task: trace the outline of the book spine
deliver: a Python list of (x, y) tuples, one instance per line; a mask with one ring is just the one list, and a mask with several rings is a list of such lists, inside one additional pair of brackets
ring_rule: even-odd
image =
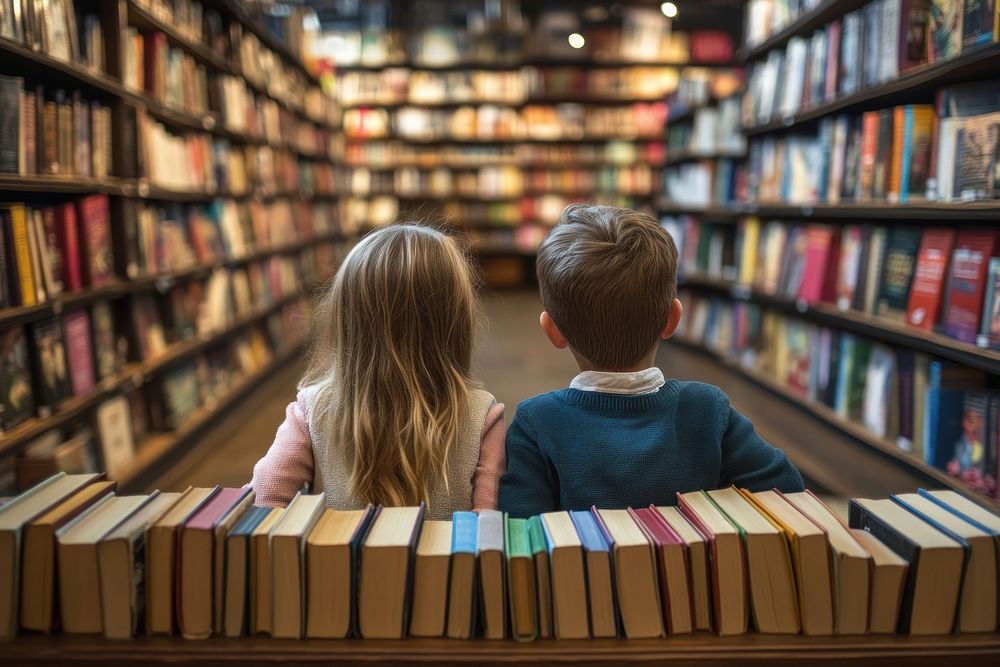
[(45, 174), (56, 175), (60, 173), (60, 169), (58, 147), (58, 109), (55, 101), (49, 100), (44, 103), (44, 114), (43, 143)]
[(37, 174), (37, 97), (33, 91), (27, 91), (24, 96), (24, 104), (21, 118), (24, 128), (24, 174)]
[(19, 204), (11, 208), (11, 219), (21, 300), (21, 306), (34, 306), (37, 302), (37, 298), (33, 273), (27, 216), (27, 210)]
[(9, 211), (0, 210), (0, 307), (4, 308), (11, 305), (11, 298), (10, 293), (11, 283), (9, 279), (7, 254), (8, 250), (8, 246), (6, 242), (7, 234), (7, 229), (10, 223), (9, 218)]
[[(908, 202), (910, 186), (910, 177), (913, 154), (914, 130), (914, 109), (913, 105), (907, 105), (901, 119), (898, 113), (896, 130), (897, 142), (901, 142), (901, 147), (896, 147), (896, 152), (900, 154), (900, 174), (894, 174), (894, 179), (898, 176), (896, 193), (899, 203), (904, 204)], [(898, 127), (902, 120), (903, 128)]]
[(74, 137), (72, 105), (59, 93), (57, 93), (57, 159), (59, 166), (59, 174), (69, 175), (74, 173)]
[(71, 202), (60, 206), (57, 219), (57, 230), (64, 272), (63, 279), (65, 288), (69, 291), (78, 291), (82, 289), (83, 282), (80, 251), (75, 208)]
[(23, 85), (23, 80), (17, 77), (0, 76), (0, 173), (11, 174), (19, 174), (20, 158), (20, 152), (19, 147), (21, 134), (20, 125), (20, 91)]

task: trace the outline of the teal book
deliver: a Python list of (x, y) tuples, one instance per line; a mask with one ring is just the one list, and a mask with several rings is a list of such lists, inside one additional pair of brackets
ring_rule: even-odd
[(449, 638), (467, 639), (472, 637), (475, 627), (476, 601), (476, 557), (478, 550), (478, 530), (479, 516), (474, 512), (455, 512), (453, 516), (452, 537), (452, 558), (450, 579), (447, 627), (446, 633)]
[(529, 528), (529, 520), (505, 517), (505, 551), (507, 574), (508, 594), (511, 622), (511, 633), (514, 639), (520, 641), (532, 641), (538, 633), (537, 613), (538, 604), (534, 558)]
[(552, 599), (551, 594), (551, 578), (548, 547), (540, 516), (531, 516), (527, 521), (527, 526), (530, 548), (534, 560), (537, 598), (538, 620), (538, 637), (545, 638), (551, 638), (553, 634)]
[(917, 257), (922, 237), (922, 230), (915, 228), (900, 227), (892, 229), (889, 235), (878, 291), (877, 315), (900, 321), (905, 321), (910, 292), (916, 267)]

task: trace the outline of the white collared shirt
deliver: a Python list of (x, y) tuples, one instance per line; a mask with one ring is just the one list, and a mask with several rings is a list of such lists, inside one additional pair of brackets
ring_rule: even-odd
[(665, 379), (660, 368), (652, 367), (641, 371), (627, 372), (585, 371), (577, 375), (570, 384), (570, 388), (585, 391), (630, 395), (639, 395), (655, 393), (665, 384)]

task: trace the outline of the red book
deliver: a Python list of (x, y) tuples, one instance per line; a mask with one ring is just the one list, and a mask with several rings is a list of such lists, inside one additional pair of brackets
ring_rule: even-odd
[(87, 310), (78, 310), (64, 315), (64, 337), (67, 350), (67, 356), (73, 395), (78, 396), (92, 389), (95, 384), (95, 373), (91, 340), (89, 316)]
[(939, 315), (944, 278), (955, 239), (955, 232), (947, 228), (929, 229), (924, 233), (918, 255), (907, 311), (907, 323), (911, 325), (932, 332)]
[(661, 596), (662, 611), (668, 633), (674, 634), (693, 632), (694, 604), (690, 586), (691, 574), (687, 545), (668, 524), (654, 507), (645, 508), (635, 509), (629, 508), (630, 513), (636, 522), (653, 544), (655, 549)]
[(57, 240), (62, 260), (62, 278), (65, 290), (70, 292), (82, 290), (83, 283), (80, 248), (77, 224), (76, 210), (73, 203), (67, 203), (58, 207), (56, 214), (55, 228)]
[(86, 260), (82, 262), (84, 283), (91, 287), (100, 287), (112, 281), (114, 274), (110, 224), (109, 199), (105, 193), (86, 197), (78, 202), (78, 217), (80, 245)]
[(195, 513), (186, 520), (180, 531), (178, 542), (176, 605), (180, 630), (184, 638), (206, 638), (211, 635), (216, 625), (216, 610), (221, 610), (224, 565), (224, 540), (228, 530), (253, 502), (254, 494), (250, 488), (222, 488)]
[(827, 25), (827, 47), (824, 101), (831, 101), (836, 97), (839, 66), (841, 27), (841, 22), (839, 18)]
[(997, 244), (998, 231), (989, 229), (962, 230), (958, 235), (953, 254), (949, 273), (947, 302), (944, 327), (946, 334), (958, 340), (975, 345), (982, 309), (988, 264)]
[(721, 635), (746, 634), (749, 618), (749, 588), (746, 578), (747, 567), (743, 541), (736, 527), (732, 524), (703, 490), (684, 494), (678, 493), (678, 507), (684, 515), (709, 543), (713, 607), (716, 631)]
[(860, 161), (860, 170), (858, 194), (858, 199), (867, 200), (872, 198), (875, 186), (875, 175), (878, 152), (880, 121), (880, 111), (872, 111), (862, 114), (862, 139)]
[[(810, 303), (814, 303), (825, 300), (832, 301), (834, 296), (836, 273), (836, 258), (832, 255), (840, 235), (835, 233), (833, 228), (825, 225), (810, 225), (806, 231), (806, 244), (804, 268), (804, 274), (799, 287), (798, 298)], [(829, 279), (828, 273), (835, 278), (832, 284)]]

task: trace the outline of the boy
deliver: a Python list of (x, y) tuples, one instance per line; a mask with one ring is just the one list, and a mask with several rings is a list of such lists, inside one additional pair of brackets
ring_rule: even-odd
[(522, 401), (506, 436), (507, 471), (500, 480), (499, 509), (520, 517), (551, 511), (676, 504), (676, 493), (735, 485), (753, 490), (777, 488), (786, 492), (803, 490), (802, 478), (783, 453), (763, 440), (718, 387), (696, 382), (666, 381), (654, 362), (658, 342), (673, 335), (683, 310), (676, 296), (677, 250), (670, 236), (652, 217), (629, 209), (575, 204), (567, 208), (538, 251), (537, 271), (544, 311), (539, 318), (542, 330), (556, 349), (569, 349), (581, 371), (567, 388)]

